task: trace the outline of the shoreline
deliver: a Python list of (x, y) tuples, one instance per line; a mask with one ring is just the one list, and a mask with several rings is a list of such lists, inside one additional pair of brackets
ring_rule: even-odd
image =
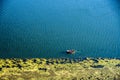
[(51, 58), (47, 59), (43, 58), (23, 58), (25, 59), (17, 58), (8, 58), (1, 59), (0, 57), (0, 80), (120, 80), (120, 59), (104, 58), (86, 58), (82, 59), (76, 58), (78, 59), (60, 58)]

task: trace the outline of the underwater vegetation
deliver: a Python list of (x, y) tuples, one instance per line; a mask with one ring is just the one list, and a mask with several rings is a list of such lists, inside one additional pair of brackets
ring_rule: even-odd
[(120, 60), (118, 59), (105, 59), (99, 58), (97, 59), (87, 58), (83, 60), (79, 59), (71, 59), (67, 58), (53, 59), (49, 58), (51, 59), (38, 58), (24, 59), (10, 58), (12, 59), (0, 59), (0, 80), (120, 80)]

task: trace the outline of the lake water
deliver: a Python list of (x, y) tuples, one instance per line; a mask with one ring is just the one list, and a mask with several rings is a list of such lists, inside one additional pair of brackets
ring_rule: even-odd
[[(88, 57), (120, 57), (120, 5), (120, 1), (118, 0), (0, 0), (0, 57), (3, 58), (10, 58), (14, 57), (21, 58), (30, 58), (34, 57), (45, 58), (58, 58), (65, 57), (69, 58)], [(68, 49), (72, 49), (79, 50), (75, 53), (77, 54), (69, 55), (64, 52)]]

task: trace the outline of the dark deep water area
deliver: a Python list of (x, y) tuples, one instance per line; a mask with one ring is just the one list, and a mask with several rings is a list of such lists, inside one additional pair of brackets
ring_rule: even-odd
[[(21, 58), (30, 58), (34, 57), (45, 58), (56, 58), (65, 57), (69, 58), (88, 57), (108, 57), (106, 58), (120, 57), (120, 1), (118, 0), (0, 0), (0, 58), (10, 58), (14, 57)], [(64, 52), (68, 49), (74, 49), (79, 50), (75, 53), (77, 54), (69, 55)]]

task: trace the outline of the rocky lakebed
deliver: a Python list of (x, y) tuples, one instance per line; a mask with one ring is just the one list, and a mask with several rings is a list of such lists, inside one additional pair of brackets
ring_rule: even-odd
[(0, 59), (0, 80), (120, 80), (120, 59), (116, 59), (102, 58), (95, 58), (97, 59), (91, 58), (79, 59), (60, 58), (56, 59), (52, 58), (44, 59), (46, 58), (31, 58), (27, 59), (15, 58), (10, 58), (8, 59)]

